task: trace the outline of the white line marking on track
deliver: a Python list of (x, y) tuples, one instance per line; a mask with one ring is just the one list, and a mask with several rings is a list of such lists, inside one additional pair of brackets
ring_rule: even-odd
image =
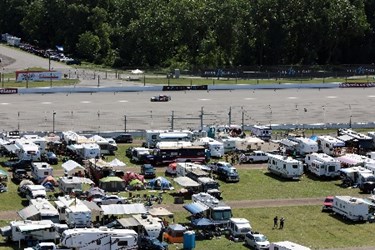
[(370, 95), (367, 97), (371, 98), (375, 98), (375, 95)]
[(297, 99), (297, 97), (287, 97), (287, 99)]
[(81, 101), (80, 103), (84, 104), (88, 104), (92, 102), (90, 101)]
[(212, 99), (210, 99), (198, 99), (202, 101), (208, 101)]
[(248, 97), (250, 98), (245, 98), (245, 100), (254, 100), (256, 98), (254, 98)]
[(1, 103), (1, 105), (9, 105), (9, 103)]
[(327, 96), (326, 98), (330, 99), (334, 99), (338, 97), (336, 96)]
[(51, 102), (41, 102), (41, 104), (51, 104)]
[(125, 100), (120, 100), (117, 102), (123, 103), (127, 103), (129, 101)]

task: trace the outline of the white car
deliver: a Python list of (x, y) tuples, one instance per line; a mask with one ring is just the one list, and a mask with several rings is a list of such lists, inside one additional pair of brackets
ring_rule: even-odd
[(126, 204), (127, 202), (126, 198), (118, 196), (119, 195), (107, 195), (109, 196), (104, 196), (100, 198), (94, 198), (93, 201), (94, 202), (98, 205), (100, 206), (101, 205), (118, 204)]
[(257, 232), (247, 232), (245, 236), (245, 244), (257, 250), (269, 249), (270, 245), (270, 243), (265, 235), (261, 234)]

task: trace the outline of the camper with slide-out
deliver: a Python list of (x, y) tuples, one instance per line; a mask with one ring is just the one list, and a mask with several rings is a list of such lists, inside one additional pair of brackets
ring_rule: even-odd
[(280, 242), (274, 242), (270, 244), (269, 249), (270, 250), (311, 250), (311, 248), (307, 247), (304, 246), (293, 242), (287, 241), (282, 241)]
[(324, 135), (322, 136), (318, 136), (317, 140), (319, 151), (331, 156), (336, 157), (341, 155), (345, 146), (345, 142), (342, 141), (332, 136), (328, 135)]
[(268, 163), (268, 168), (269, 172), (287, 179), (299, 180), (303, 174), (303, 166), (302, 162), (297, 160), (290, 157), (279, 155), (268, 154), (269, 158)]
[(320, 177), (324, 177), (333, 178), (338, 177), (340, 174), (339, 170), (341, 169), (341, 162), (336, 159), (324, 153), (314, 153), (307, 155), (305, 158), (305, 163), (307, 166), (308, 171), (316, 176)]
[(345, 219), (356, 221), (366, 221), (373, 222), (374, 220), (375, 204), (369, 200), (365, 199), (348, 196), (335, 196), (333, 200), (332, 211), (336, 214), (341, 216)]
[(31, 176), (35, 183), (39, 184), (43, 182), (47, 176), (53, 176), (53, 167), (49, 164), (46, 162), (32, 162), (31, 165)]

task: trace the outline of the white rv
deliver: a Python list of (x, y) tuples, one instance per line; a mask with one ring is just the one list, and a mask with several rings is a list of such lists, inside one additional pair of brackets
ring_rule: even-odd
[(195, 170), (202, 170), (203, 172), (204, 166), (196, 163), (186, 162), (177, 162), (176, 165), (176, 172), (177, 176), (185, 176), (189, 173)]
[(375, 204), (369, 200), (347, 196), (335, 196), (333, 200), (333, 205), (332, 209), (335, 214), (341, 215), (344, 219), (348, 219), (354, 221), (370, 221), (370, 222), (374, 221)]
[(180, 142), (184, 141), (187, 142), (191, 142), (193, 138), (193, 133), (190, 131), (185, 130), (181, 131), (176, 131), (156, 130), (147, 130), (146, 133), (146, 147), (151, 148), (155, 147), (158, 142), (162, 142), (166, 141), (171, 142)]
[(272, 134), (272, 130), (271, 126), (253, 125), (255, 126), (251, 127), (251, 132), (257, 137), (265, 141), (269, 141), (271, 138)]
[(283, 241), (281, 242), (275, 242), (270, 244), (269, 250), (311, 250), (311, 248), (303, 246), (299, 244), (288, 241)]
[(42, 183), (45, 178), (49, 176), (53, 176), (53, 167), (51, 167), (51, 165), (45, 162), (32, 162), (31, 167), (31, 176), (34, 181), (39, 184)]
[(331, 156), (337, 157), (338, 156), (342, 154), (342, 150), (344, 146), (345, 148), (345, 142), (342, 141), (334, 137), (327, 135), (323, 135), (325, 136), (318, 136), (317, 142), (320, 151)]
[(289, 179), (296, 179), (296, 180), (300, 179), (303, 174), (303, 163), (290, 157), (279, 155), (277, 155), (269, 154), (268, 166), (268, 170), (272, 173)]
[(47, 148), (47, 140), (44, 138), (37, 135), (23, 135), (23, 139), (24, 138), (29, 141), (33, 142), (35, 144), (39, 147), (39, 150), (41, 154), (45, 153)]
[(297, 143), (297, 145), (295, 147), (296, 150), (300, 155), (304, 155), (312, 153), (318, 152), (319, 148), (318, 147), (318, 143), (315, 141), (309, 138), (301, 137), (294, 137), (292, 138), (288, 138), (292, 141)]
[(85, 143), (83, 144), (73, 144), (68, 146), (67, 148), (77, 155), (83, 159), (91, 159), (101, 157), (101, 153), (99, 145), (95, 143)]
[(334, 178), (339, 176), (340, 174), (339, 170), (341, 169), (341, 163), (336, 159), (324, 153), (314, 153), (307, 155), (305, 158), (305, 162), (308, 168), (309, 172), (310, 172), (317, 176), (322, 177), (327, 177)]
[(31, 199), (30, 201), (30, 205), (34, 206), (40, 215), (41, 220), (50, 220), (56, 223), (59, 223), (59, 213), (57, 209), (46, 199), (42, 198), (39, 198), (35, 199)]
[(69, 229), (64, 231), (61, 238), (61, 244), (65, 247), (78, 250), (123, 250), (138, 249), (138, 234), (134, 230), (126, 229), (109, 229), (105, 227), (99, 227), (101, 228), (77, 229)]
[[(114, 146), (109, 140), (98, 135), (95, 135), (91, 137), (88, 139), (94, 142), (100, 147), (100, 153), (106, 155), (114, 155), (115, 151), (117, 150), (117, 146)], [(112, 140), (114, 141), (113, 138)]]
[(41, 241), (56, 240), (60, 237), (58, 231), (59, 231), (55, 224), (50, 220), (33, 221), (29, 220), (23, 221), (11, 221), (9, 225), (5, 227), (1, 228), (1, 235), (12, 241), (19, 241), (31, 239)]
[(46, 188), (44, 186), (40, 185), (25, 185), (24, 188), (25, 196), (28, 200), (40, 198), (47, 198)]
[(82, 190), (83, 188), (83, 184), (93, 184), (94, 182), (87, 178), (82, 177), (70, 176), (63, 176), (65, 177), (60, 177), (58, 180), (59, 189), (65, 194), (70, 194), (74, 191), (72, 190)]
[(163, 232), (164, 226), (161, 219), (160, 218), (145, 214), (137, 214), (131, 216), (137, 221), (138, 221), (142, 228), (141, 230), (148, 236), (154, 238), (159, 238)]
[(20, 139), (15, 140), (15, 144), (18, 149), (17, 149), (16, 153), (19, 159), (21, 160), (25, 160), (40, 161), (41, 159), (41, 153), (38, 146), (32, 142), (28, 140), (22, 138)]
[(223, 143), (213, 139), (209, 137), (201, 137), (203, 138), (199, 138), (192, 144), (195, 145), (204, 146), (210, 150), (210, 153), (211, 157), (215, 157), (219, 158), (223, 157), (224, 153), (224, 145)]
[(83, 228), (92, 227), (92, 216), (91, 211), (87, 206), (80, 202), (74, 202), (74, 204), (72, 203), (69, 207), (65, 208), (65, 221), (67, 225), (71, 228)]
[(245, 238), (246, 233), (250, 232), (252, 229), (252, 228), (249, 221), (247, 219), (243, 218), (231, 218), (229, 221), (229, 223), (228, 228), (231, 235), (236, 238), (239, 237), (243, 239)]

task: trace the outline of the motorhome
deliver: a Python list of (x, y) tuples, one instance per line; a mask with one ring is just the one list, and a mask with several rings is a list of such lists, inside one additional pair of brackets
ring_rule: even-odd
[(162, 236), (162, 233), (164, 229), (164, 226), (161, 219), (157, 217), (154, 217), (150, 215), (146, 214), (136, 214), (131, 216), (139, 223), (141, 227), (139, 231), (138, 230), (138, 234), (142, 234), (146, 236), (154, 238), (158, 238)]
[(85, 228), (92, 227), (92, 216), (91, 211), (87, 206), (80, 202), (74, 201), (76, 202), (71, 203), (71, 205), (65, 208), (65, 221), (69, 228)]
[(192, 146), (188, 147), (162, 147), (154, 150), (153, 152), (155, 165), (165, 165), (171, 163), (175, 161), (182, 162), (198, 162), (202, 163), (206, 162), (207, 159), (206, 150), (204, 147), (200, 146)]
[(224, 153), (229, 153), (237, 150), (238, 149), (237, 147), (243, 140), (241, 138), (225, 136), (222, 136), (218, 138), (223, 144), (224, 149)]
[(302, 162), (286, 156), (269, 154), (268, 166), (268, 170), (272, 173), (279, 176), (289, 179), (299, 180), (303, 174), (303, 166)]
[(339, 171), (344, 183), (345, 183), (349, 186), (351, 186), (359, 184), (360, 180), (361, 174), (368, 175), (368, 174), (372, 174), (372, 171), (367, 169), (363, 167), (355, 166), (356, 167), (341, 168)]
[(220, 201), (207, 193), (192, 194), (192, 203), (183, 206), (185, 209), (194, 215), (199, 214), (203, 214), (203, 216), (211, 220), (218, 225), (227, 225), (232, 217), (232, 212), (231, 207)]
[(31, 167), (31, 176), (35, 183), (39, 184), (42, 183), (45, 178), (49, 176), (53, 176), (53, 167), (49, 164), (45, 162), (32, 162)]
[(210, 150), (210, 153), (211, 157), (220, 158), (224, 156), (224, 145), (223, 143), (213, 139), (209, 137), (201, 137), (203, 138), (198, 138), (197, 140), (193, 142), (193, 145), (196, 145), (203, 146)]
[(41, 154), (45, 153), (47, 149), (47, 140), (44, 138), (37, 135), (23, 135), (23, 139), (24, 138), (29, 141), (33, 142), (35, 144), (39, 147), (39, 150)]
[(374, 220), (375, 205), (370, 200), (348, 196), (335, 196), (333, 200), (333, 205), (332, 209), (334, 213), (340, 215), (344, 218), (354, 221), (368, 221), (373, 222)]
[(281, 242), (274, 242), (270, 244), (269, 249), (270, 250), (311, 250), (311, 248), (307, 247), (304, 246), (293, 242), (287, 241), (283, 241)]
[(317, 141), (319, 149), (319, 151), (331, 156), (336, 157), (341, 155), (345, 146), (345, 142), (342, 141), (332, 136), (326, 135), (322, 135), (324, 136), (318, 136)]
[(272, 128), (271, 126), (255, 125), (251, 127), (251, 130), (252, 134), (261, 139), (265, 141), (269, 141), (271, 139), (272, 133)]
[(80, 229), (69, 229), (64, 231), (61, 238), (61, 244), (65, 247), (78, 250), (123, 250), (138, 249), (138, 234), (134, 230), (126, 229), (109, 229), (105, 227), (98, 228), (90, 228), (86, 229), (82, 228)]
[(52, 240), (56, 240), (60, 238), (58, 226), (50, 220), (33, 221), (29, 220), (24, 221), (11, 221), (9, 225), (5, 227), (1, 228), (1, 235), (11, 241), (18, 242), (16, 241), (28, 240), (32, 239), (33, 240), (45, 241)]
[(290, 140), (297, 143), (297, 144), (295, 147), (297, 154), (304, 155), (318, 152), (319, 148), (318, 147), (318, 143), (315, 141), (309, 138), (301, 137), (290, 137), (289, 140)]
[(19, 139), (16, 139), (15, 141), (15, 145), (18, 149), (16, 151), (17, 156), (19, 159), (20, 160), (25, 160), (40, 161), (41, 159), (41, 153), (38, 146), (32, 142), (23, 138)]
[(187, 142), (191, 142), (193, 139), (193, 133), (190, 131), (185, 130), (181, 131), (176, 131), (156, 130), (147, 130), (146, 133), (146, 143), (145, 143), (148, 148), (154, 148), (158, 142), (167, 142), (165, 141), (172, 142), (180, 142), (184, 141)]
[(231, 218), (229, 221), (229, 223), (228, 228), (231, 235), (232, 236), (236, 238), (240, 238), (244, 239), (246, 234), (252, 230), (252, 228), (249, 221), (247, 219), (243, 218)]
[(324, 153), (314, 153), (307, 155), (305, 158), (305, 163), (307, 166), (308, 171), (315, 175), (319, 177), (327, 177), (334, 178), (339, 176), (340, 174), (339, 170), (341, 169), (341, 163), (336, 159)]
[(117, 146), (115, 146), (108, 141), (107, 139), (102, 137), (98, 135), (95, 135), (89, 138), (89, 140), (91, 140), (97, 144), (100, 148), (100, 153), (106, 155), (114, 155), (115, 151), (117, 151)]

